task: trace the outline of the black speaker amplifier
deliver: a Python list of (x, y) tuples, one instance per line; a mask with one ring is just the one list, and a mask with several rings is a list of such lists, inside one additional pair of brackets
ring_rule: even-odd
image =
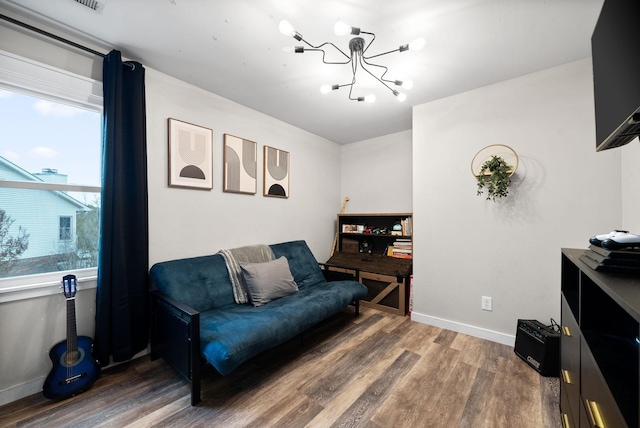
[(559, 376), (559, 357), (560, 333), (536, 320), (524, 320), (519, 318), (514, 351), (515, 353), (543, 376), (551, 377), (555, 377)]

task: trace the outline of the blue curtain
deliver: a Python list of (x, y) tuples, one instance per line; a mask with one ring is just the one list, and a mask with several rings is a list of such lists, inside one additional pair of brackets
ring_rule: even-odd
[(122, 62), (120, 51), (114, 51), (105, 56), (103, 68), (104, 103), (102, 148), (103, 152), (101, 208), (100, 247), (98, 262), (98, 280), (96, 300), (96, 317), (94, 341), (94, 356), (103, 366), (109, 364), (111, 355), (114, 362), (130, 360), (137, 352), (144, 350), (148, 343), (148, 212), (146, 134), (144, 68), (137, 62)]

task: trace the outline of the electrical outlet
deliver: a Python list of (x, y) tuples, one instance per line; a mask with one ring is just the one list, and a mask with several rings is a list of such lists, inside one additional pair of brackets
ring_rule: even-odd
[(492, 311), (492, 297), (484, 296), (482, 296), (482, 301), (481, 306), (482, 310), (488, 311)]

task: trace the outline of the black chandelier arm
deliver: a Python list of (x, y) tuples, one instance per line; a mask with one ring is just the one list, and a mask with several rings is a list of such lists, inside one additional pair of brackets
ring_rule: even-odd
[(398, 49), (396, 49), (378, 54), (366, 57), (363, 56), (364, 59), (370, 59), (378, 57), (392, 53), (401, 51), (399, 47)]
[[(346, 64), (350, 62), (351, 58), (344, 52), (334, 44), (330, 42), (326, 42), (319, 45), (315, 46), (311, 44), (303, 38), (300, 40), (312, 48), (306, 50), (315, 50), (323, 52), (323, 62), (327, 64)], [(330, 45), (348, 59), (348, 61), (342, 62), (333, 62), (325, 61), (325, 57), (326, 53), (324, 49), (322, 49), (325, 45)]]
[[(371, 75), (383, 85), (389, 89), (395, 95), (397, 91), (396, 91), (388, 85), (380, 78), (373, 73), (368, 69), (365, 66), (365, 64), (384, 68), (386, 69), (387, 67), (379, 65), (374, 64), (370, 64), (363, 60), (365, 59), (363, 57), (361, 60), (361, 68)], [(385, 73), (386, 75), (386, 70)]]
[(353, 86), (355, 82), (350, 82), (352, 83), (342, 84), (333, 85), (333, 88), (337, 89), (348, 86), (353, 87)]
[[(355, 73), (353, 75), (352, 82), (353, 83), (349, 84), (350, 88), (348, 96), (350, 100), (359, 101), (359, 97), (353, 98), (352, 95), (353, 88), (356, 82), (356, 78)], [(348, 85), (343, 85), (346, 86)]]
[(335, 64), (342, 65), (347, 64), (352, 61), (351, 60), (350, 58), (349, 60), (342, 62), (337, 62), (327, 61), (325, 60), (326, 54), (325, 50), (318, 48), (304, 48), (304, 51), (318, 51), (322, 52), (322, 59), (323, 63), (328, 64)]
[(385, 79), (384, 78), (384, 77), (388, 71), (388, 67), (380, 64), (371, 63), (367, 61), (368, 58), (363, 57), (362, 60), (363, 63), (369, 66), (376, 67), (384, 69), (384, 71), (381, 76), (380, 79), (387, 81), (390, 81)]
[(372, 36), (372, 38), (371, 40), (363, 50), (362, 52), (363, 56), (364, 54), (375, 40), (376, 37), (374, 33), (367, 32), (361, 31), (360, 34), (367, 34)]
[[(380, 77), (379, 79), (363, 66), (361, 67), (364, 69), (379, 80), (380, 81), (388, 82), (391, 83), (395, 84), (396, 80), (392, 80), (386, 79), (384, 78), (387, 72), (388, 72), (388, 68), (389, 67), (378, 64), (371, 63), (367, 62), (365, 58), (363, 56), (362, 62), (367, 65), (369, 66), (378, 67), (384, 69), (384, 71)], [(389, 87), (392, 91), (393, 91), (393, 89)]]

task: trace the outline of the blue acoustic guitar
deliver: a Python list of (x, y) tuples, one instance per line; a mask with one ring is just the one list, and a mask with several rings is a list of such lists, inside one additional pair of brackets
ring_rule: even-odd
[(92, 356), (93, 340), (88, 336), (77, 336), (76, 327), (75, 299), (76, 289), (76, 275), (65, 275), (62, 281), (63, 293), (66, 299), (67, 313), (67, 339), (58, 343), (50, 350), (49, 356), (53, 363), (53, 367), (46, 379), (43, 386), (43, 393), (45, 397), (52, 399), (64, 399), (80, 393), (90, 388), (100, 375), (100, 366)]

